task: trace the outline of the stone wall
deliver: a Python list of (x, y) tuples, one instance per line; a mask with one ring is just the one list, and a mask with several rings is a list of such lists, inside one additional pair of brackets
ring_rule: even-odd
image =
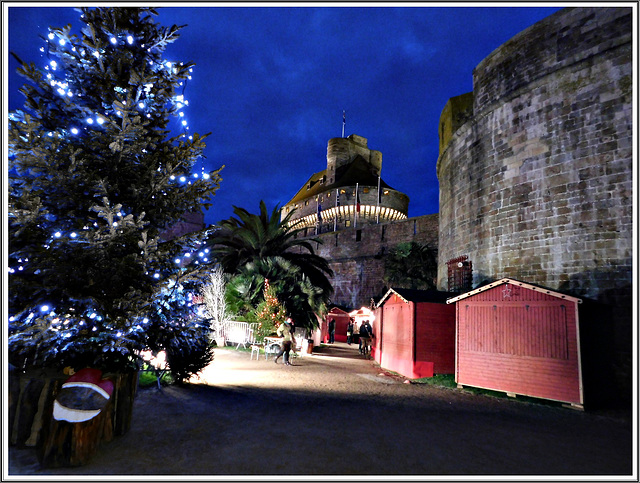
[(390, 249), (401, 243), (414, 241), (438, 249), (438, 214), (433, 214), (408, 219), (404, 221), (374, 225), (363, 226), (362, 228), (348, 229), (320, 234), (321, 244), (314, 244), (314, 248), (318, 254), (329, 260), (334, 276), (331, 280), (334, 288), (332, 303), (351, 309), (369, 305), (372, 298), (377, 302), (388, 290), (383, 281), (384, 271), (384, 258)]
[(611, 329), (619, 355), (631, 349), (632, 219), (632, 10), (628, 8), (565, 8), (514, 37), (481, 62), (474, 71), (474, 117), (458, 129), (437, 162), (440, 187), (440, 238), (438, 288), (447, 289), (446, 260), (466, 254), (473, 263), (473, 285), (507, 276), (601, 302), (609, 307)]

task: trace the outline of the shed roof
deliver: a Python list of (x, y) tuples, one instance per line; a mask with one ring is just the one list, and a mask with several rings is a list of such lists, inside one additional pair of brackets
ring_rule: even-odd
[(574, 297), (555, 291), (546, 288), (531, 284), (508, 278), (504, 278), (499, 280), (462, 294), (455, 297), (450, 298), (446, 300), (447, 304), (453, 303), (466, 298), (493, 288), (505, 284), (510, 284), (536, 291), (563, 299), (572, 301), (576, 303), (582, 303), (582, 299)]
[(416, 289), (394, 288), (392, 286), (376, 305), (376, 308), (381, 306), (393, 292), (406, 302), (447, 303), (447, 298), (451, 297), (452, 293), (448, 292), (433, 290), (420, 290)]

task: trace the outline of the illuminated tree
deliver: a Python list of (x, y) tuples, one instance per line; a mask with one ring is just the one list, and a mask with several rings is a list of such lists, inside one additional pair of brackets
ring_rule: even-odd
[(81, 8), (82, 35), (73, 35), (71, 25), (50, 29), (44, 41), (48, 63), (43, 70), (21, 61), (18, 71), (27, 81), (21, 90), (26, 99), (24, 109), (9, 113), (9, 344), (11, 361), (22, 366), (93, 366), (104, 369), (120, 369), (134, 363), (139, 349), (166, 350), (183, 357), (209, 332), (190, 297), (206, 277), (204, 259), (196, 257), (207, 234), (206, 230), (163, 241), (161, 234), (188, 213), (206, 208), (220, 181), (219, 171), (194, 173), (195, 162), (202, 156), (205, 136), (190, 135), (184, 116), (185, 101), (183, 91), (194, 64), (163, 60), (165, 47), (178, 39), (181, 26), (163, 27), (154, 22), (154, 8)]
[(255, 311), (258, 327), (256, 333), (256, 340), (261, 341), (267, 336), (275, 332), (278, 326), (286, 320), (287, 316), (286, 310), (282, 303), (279, 301), (274, 289), (270, 285), (268, 279), (265, 279), (263, 293), (264, 300), (258, 305)]
[(229, 320), (229, 313), (227, 307), (226, 296), (226, 285), (224, 273), (221, 267), (217, 266), (209, 273), (208, 283), (202, 288), (200, 292), (202, 296), (204, 307), (209, 318), (209, 322), (213, 338), (221, 345), (225, 323)]

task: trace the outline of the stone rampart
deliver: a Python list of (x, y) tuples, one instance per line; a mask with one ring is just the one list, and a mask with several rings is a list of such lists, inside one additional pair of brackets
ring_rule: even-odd
[(321, 244), (314, 244), (314, 248), (318, 254), (329, 260), (334, 276), (331, 281), (334, 288), (333, 303), (352, 309), (369, 305), (372, 297), (376, 302), (383, 296), (387, 289), (383, 281), (384, 271), (384, 259), (389, 250), (399, 244), (414, 241), (438, 249), (438, 213), (408, 219), (404, 221), (364, 226), (360, 228), (339, 230), (320, 234)]
[(473, 263), (473, 285), (508, 276), (607, 304), (611, 310), (612, 330), (619, 350), (631, 349), (632, 235), (632, 10), (628, 8), (565, 8), (519, 34), (492, 53), (474, 70), (474, 116), (457, 130), (437, 161), (440, 187), (440, 227), (438, 288), (447, 290), (447, 260), (466, 254)]

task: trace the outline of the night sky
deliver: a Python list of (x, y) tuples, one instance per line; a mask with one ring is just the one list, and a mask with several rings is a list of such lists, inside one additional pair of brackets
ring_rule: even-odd
[[(357, 134), (368, 139), (369, 148), (383, 152), (382, 177), (390, 186), (410, 196), (409, 217), (438, 212), (438, 184), (436, 174), (439, 115), (449, 98), (472, 91), (472, 71), (487, 55), (521, 31), (557, 11), (560, 7), (459, 7), (452, 3), (440, 8), (427, 3), (415, 3), (405, 9), (392, 6), (372, 7), (341, 3), (325, 8), (309, 2), (296, 7), (259, 6), (221, 7), (213, 3), (197, 3), (190, 7), (160, 7), (158, 19), (162, 25), (186, 25), (179, 40), (167, 49), (165, 59), (197, 64), (184, 92), (190, 106), (185, 110), (191, 132), (210, 133), (202, 165), (211, 170), (224, 164), (221, 186), (205, 219), (210, 224), (231, 216), (234, 204), (257, 214), (259, 201), (263, 198), (269, 210), (290, 200), (312, 173), (326, 169), (327, 140), (342, 136), (342, 115), (346, 111), (346, 135)], [(47, 59), (39, 50), (49, 27), (59, 27), (71, 23), (79, 33), (79, 13), (69, 7), (34, 7), (27, 3), (4, 3), (4, 18), (8, 25), (8, 42), (3, 42), (3, 58), (8, 61), (8, 110), (21, 109), (24, 99), (18, 91), (24, 80), (15, 73), (17, 64), (8, 51), (43, 68)]]

